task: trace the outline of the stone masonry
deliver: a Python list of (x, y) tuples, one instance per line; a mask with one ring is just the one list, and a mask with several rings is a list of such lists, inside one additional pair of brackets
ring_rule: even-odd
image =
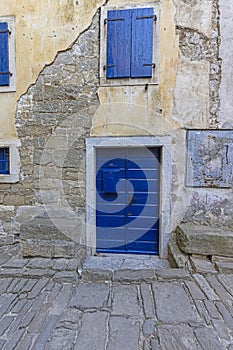
[(37, 81), (19, 101), (16, 119), (17, 132), (22, 144), (20, 149), (21, 169), (20, 184), (4, 186), (5, 195), (2, 199), (3, 206), (14, 202), (15, 221), (21, 241), (23, 255), (56, 257), (82, 255), (82, 250), (85, 216), (85, 138), (89, 136), (92, 117), (98, 106), (98, 99), (96, 93), (98, 84), (99, 26), (99, 15), (97, 14), (93, 20), (91, 27), (78, 38), (71, 48), (64, 52), (59, 53), (53, 63), (42, 71)]

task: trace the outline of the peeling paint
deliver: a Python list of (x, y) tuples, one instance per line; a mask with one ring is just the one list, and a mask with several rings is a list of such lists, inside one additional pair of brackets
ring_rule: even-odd
[(15, 117), (16, 103), (20, 98), (28, 89), (30, 85), (34, 84), (39, 74), (43, 68), (53, 62), (58, 52), (66, 50), (84, 30), (88, 28), (94, 15), (98, 8), (104, 4), (105, 0), (80, 0), (77, 6), (74, 0), (65, 1), (63, 0), (43, 0), (39, 1), (31, 0), (26, 1), (20, 0), (0, 1), (0, 10), (1, 16), (11, 15), (15, 15), (15, 28), (16, 34), (15, 38), (16, 54), (17, 93), (1, 93), (0, 97), (1, 109), (0, 121), (1, 125), (0, 134), (0, 138), (16, 138), (15, 122), (14, 115)]

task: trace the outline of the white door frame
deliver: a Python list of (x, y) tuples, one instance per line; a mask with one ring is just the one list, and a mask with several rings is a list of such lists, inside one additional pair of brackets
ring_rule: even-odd
[(159, 254), (160, 258), (167, 258), (167, 248), (170, 235), (171, 203), (172, 166), (171, 147), (171, 136), (148, 137), (92, 137), (86, 139), (86, 238), (87, 256), (94, 255), (96, 251), (96, 148), (137, 147), (161, 147), (161, 157), (160, 164), (161, 162), (160, 183), (160, 221), (159, 244)]

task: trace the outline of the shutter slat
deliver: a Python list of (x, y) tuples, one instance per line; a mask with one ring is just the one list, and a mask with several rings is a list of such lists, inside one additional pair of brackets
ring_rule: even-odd
[[(131, 40), (131, 10), (112, 10), (108, 11), (107, 30), (107, 53), (106, 76), (108, 78), (125, 78), (130, 77), (130, 62)], [(120, 20), (113, 20), (118, 19)]]
[(8, 27), (8, 23), (6, 22), (1, 22), (0, 25), (0, 74), (1, 72), (0, 76), (0, 86), (9, 86), (10, 82), (9, 63), (9, 41), (8, 35), (9, 37)]
[(154, 8), (140, 8), (132, 11), (132, 47), (131, 70), (131, 78), (152, 77), (153, 61), (152, 63), (153, 55), (152, 49), (153, 47), (153, 38), (154, 12)]

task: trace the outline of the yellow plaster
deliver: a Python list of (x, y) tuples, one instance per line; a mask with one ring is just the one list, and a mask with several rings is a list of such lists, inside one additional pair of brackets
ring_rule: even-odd
[(0, 116), (0, 138), (12, 138), (16, 136), (14, 119), (17, 101), (27, 90), (29, 86), (35, 82), (40, 72), (46, 64), (51, 64), (59, 51), (65, 50), (73, 43), (80, 33), (88, 27), (97, 9), (104, 4), (105, 0), (26, 0), (8, 0), (6, 1), (0, 1), (0, 12), (1, 16), (15, 16), (15, 27), (16, 65), (17, 88), (16, 92), (0, 93), (0, 105), (1, 109)]
[[(160, 26), (160, 48), (159, 85), (149, 85), (147, 92), (144, 86), (129, 86), (101, 87), (98, 92), (99, 98), (101, 104), (93, 119), (92, 132), (92, 136), (98, 136), (155, 135), (160, 135), (177, 128), (181, 125), (172, 119), (173, 98), (173, 94), (176, 82), (178, 55), (178, 38), (175, 32), (175, 18), (176, 10), (172, 0), (163, 0), (161, 3)], [(108, 4), (110, 6), (129, 4), (150, 4), (150, 0), (145, 1), (135, 0), (130, 1), (118, 0), (110, 0)]]

